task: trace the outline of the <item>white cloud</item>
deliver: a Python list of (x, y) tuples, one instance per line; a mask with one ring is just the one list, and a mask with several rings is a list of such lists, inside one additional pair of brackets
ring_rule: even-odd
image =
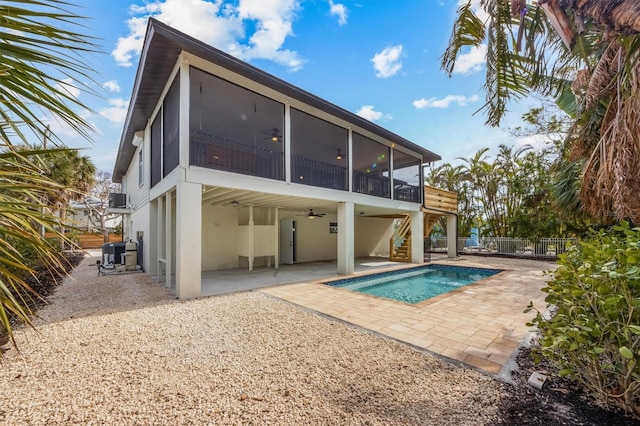
[(304, 61), (298, 57), (298, 53), (282, 48), (287, 36), (293, 35), (292, 25), (296, 17), (295, 13), (299, 7), (297, 0), (277, 0), (267, 1), (241, 0), (238, 9), (238, 15), (241, 20), (255, 21), (255, 31), (249, 40), (249, 44), (241, 47), (239, 58), (250, 59), (256, 58), (269, 59), (286, 66), (293, 71), (301, 69)]
[(103, 86), (105, 88), (111, 92), (120, 92), (121, 89), (118, 83), (114, 80), (111, 80), (104, 83)]
[(129, 19), (127, 23), (129, 28), (129, 35), (125, 37), (119, 37), (115, 47), (111, 54), (119, 65), (127, 67), (132, 66), (132, 56), (140, 54), (146, 30), (147, 17), (141, 18), (134, 18)]
[(381, 78), (386, 78), (395, 75), (402, 67), (400, 60), (402, 54), (403, 46), (401, 45), (395, 45), (397, 46), (388, 47), (380, 52), (375, 54), (371, 61), (373, 62), (376, 73), (376, 77)]
[(55, 87), (61, 92), (66, 94), (75, 99), (79, 97), (81, 93), (81, 89), (75, 84), (72, 78), (68, 78), (61, 80)]
[(486, 61), (487, 48), (487, 44), (484, 43), (477, 47), (473, 45), (467, 53), (460, 54), (456, 60), (453, 73), (468, 74), (481, 71)]
[(330, 8), (330, 14), (333, 16), (337, 16), (339, 25), (345, 25), (347, 22), (348, 9), (344, 5), (339, 3), (335, 3), (331, 0), (329, 0)]
[(391, 119), (391, 116), (378, 111), (375, 111), (374, 106), (370, 105), (363, 105), (357, 112), (356, 110), (356, 115), (373, 122), (382, 119), (382, 118), (387, 119)]
[(449, 95), (444, 98), (439, 99), (435, 98), (425, 99), (423, 98), (419, 100), (413, 101), (413, 106), (418, 109), (433, 108), (448, 108), (451, 103), (454, 102), (461, 106), (467, 106), (470, 102), (474, 102), (479, 99), (477, 95), (473, 95), (469, 97), (464, 96), (460, 95)]
[[(293, 71), (301, 69), (304, 63), (297, 52), (282, 48), (286, 39), (293, 34), (293, 27), (300, 0), (273, 0), (269, 1), (241, 0), (237, 2), (198, 0), (156, 0), (141, 6), (130, 7), (130, 13), (134, 16), (128, 20), (129, 35), (119, 38), (112, 55), (118, 64), (124, 66), (131, 66), (133, 57), (140, 54), (146, 30), (147, 18), (151, 16), (168, 25), (244, 60), (257, 59), (267, 59), (286, 66)], [(246, 34), (248, 28), (253, 28), (253, 34)]]
[(128, 109), (129, 101), (121, 98), (115, 98), (108, 101), (111, 106), (103, 109), (100, 111), (100, 115), (110, 121), (117, 124), (123, 124), (126, 118), (127, 111)]

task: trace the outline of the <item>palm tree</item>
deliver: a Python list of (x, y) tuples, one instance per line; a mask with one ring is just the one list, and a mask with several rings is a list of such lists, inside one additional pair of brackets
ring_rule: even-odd
[(441, 67), (451, 75), (457, 58), (463, 48), (487, 43), (486, 100), (487, 125), (498, 126), (505, 113), (508, 100), (525, 97), (533, 93), (554, 97), (559, 106), (574, 119), (566, 141), (567, 161), (573, 165), (582, 164), (579, 194), (585, 210), (595, 217), (605, 220), (610, 218), (640, 220), (640, 155), (636, 155), (640, 145), (640, 68), (637, 63), (640, 52), (640, 14), (636, 0), (540, 0), (535, 4), (522, 0), (481, 0), (480, 4), (489, 17), (484, 22), (470, 0), (459, 8), (449, 46), (442, 58)]
[[(453, 166), (449, 163), (445, 163), (436, 167), (429, 168), (425, 180), (426, 184), (441, 189), (456, 193), (458, 201), (458, 232), (462, 235), (468, 235), (475, 224), (477, 213), (471, 202), (472, 192), (462, 165)], [(439, 229), (446, 230), (446, 217), (441, 217), (438, 222)]]
[(42, 163), (35, 160), (42, 152), (23, 148), (34, 134), (39, 141), (48, 138), (54, 143), (61, 142), (56, 134), (49, 131), (42, 114), (55, 117), (85, 137), (90, 136), (91, 126), (82, 116), (87, 109), (68, 89), (69, 85), (76, 85), (82, 90), (88, 91), (88, 87), (78, 82), (91, 81), (92, 72), (82, 54), (97, 51), (90, 38), (72, 30), (79, 25), (82, 17), (68, 10), (72, 5), (62, 0), (4, 0), (0, 9), (0, 252), (0, 334), (7, 334), (14, 344), (11, 323), (13, 316), (30, 325), (30, 311), (27, 303), (29, 288), (24, 279), (37, 268), (56, 269), (62, 262), (59, 251), (42, 237), (41, 228), (64, 239), (58, 229), (60, 222), (58, 218), (42, 209), (42, 199), (52, 199), (54, 193), (67, 189), (48, 177)]
[[(70, 201), (75, 201), (84, 199), (95, 183), (96, 167), (88, 156), (81, 156), (77, 150), (64, 149), (66, 150), (53, 150), (49, 152), (45, 151), (43, 156), (46, 167), (46, 174), (53, 181), (60, 185), (62, 189), (54, 194), (47, 200), (47, 204), (54, 207), (59, 213), (61, 225), (60, 232), (64, 234), (67, 207)], [(61, 240), (61, 247), (64, 247), (64, 240)]]
[(59, 217), (42, 210), (42, 200), (52, 197), (56, 193), (65, 189), (43, 173), (39, 163), (30, 160), (38, 155), (39, 151), (18, 151), (6, 145), (0, 154), (0, 333), (0, 339), (4, 333), (14, 342), (11, 324), (12, 317), (30, 324), (30, 311), (27, 301), (32, 297), (38, 297), (25, 282), (26, 277), (34, 274), (35, 270), (42, 267), (52, 270), (61, 269), (62, 264), (57, 251), (41, 234), (41, 229), (64, 238), (57, 230), (60, 224)]
[(89, 139), (91, 127), (81, 112), (89, 109), (69, 89), (74, 86), (86, 92), (93, 93), (86, 82), (92, 82), (94, 73), (83, 55), (98, 51), (92, 39), (72, 30), (74, 25), (79, 27), (83, 18), (69, 10), (71, 3), (61, 0), (36, 0), (27, 2), (22, 0), (5, 0), (0, 9), (0, 114), (0, 122), (5, 123), (0, 128), (0, 138), (5, 144), (16, 140), (25, 144), (30, 140), (28, 130), (39, 140), (51, 139), (54, 143), (60, 140), (55, 133), (51, 132), (41, 117), (43, 112), (56, 118)]

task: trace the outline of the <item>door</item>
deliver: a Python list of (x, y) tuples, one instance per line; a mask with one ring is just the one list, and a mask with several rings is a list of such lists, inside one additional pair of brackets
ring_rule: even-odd
[(283, 219), (280, 224), (280, 264), (293, 264), (295, 261), (295, 233), (296, 221), (293, 219)]

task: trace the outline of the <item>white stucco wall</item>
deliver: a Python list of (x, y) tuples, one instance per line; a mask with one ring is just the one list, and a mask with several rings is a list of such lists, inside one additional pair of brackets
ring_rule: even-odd
[(223, 269), (230, 269), (239, 267), (237, 252), (237, 244), (238, 222), (239, 209), (231, 207), (213, 206), (209, 203), (205, 203), (202, 208), (202, 270), (207, 271)]
[(389, 257), (389, 240), (393, 233), (393, 219), (385, 218), (363, 217), (355, 217), (354, 225), (355, 231), (355, 257), (361, 257), (372, 256)]
[(126, 242), (130, 240), (136, 241), (137, 232), (141, 231), (143, 234), (143, 267), (146, 271), (150, 261), (150, 254), (149, 247), (144, 245), (149, 243), (149, 237), (150, 233), (149, 224), (150, 206), (148, 202), (131, 214), (128, 224), (129, 228), (125, 237)]
[(337, 222), (337, 215), (327, 215), (323, 217), (317, 217), (311, 220), (304, 216), (295, 217), (297, 224), (296, 234), (297, 262), (305, 262), (327, 260), (332, 260), (337, 258), (337, 234), (330, 234), (329, 227), (330, 222)]

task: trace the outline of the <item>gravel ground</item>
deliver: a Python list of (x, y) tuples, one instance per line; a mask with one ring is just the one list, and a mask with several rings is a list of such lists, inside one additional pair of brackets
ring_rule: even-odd
[(20, 350), (8, 349), (0, 367), (0, 425), (44, 424), (399, 424), (475, 425), (499, 423), (498, 407), (507, 397), (506, 385), (476, 371), (455, 366), (396, 342), (349, 327), (255, 292), (215, 297), (184, 302), (177, 300), (143, 274), (97, 277), (95, 258), (87, 257), (49, 300), (53, 303), (40, 310), (37, 331), (22, 329), (16, 332)]

